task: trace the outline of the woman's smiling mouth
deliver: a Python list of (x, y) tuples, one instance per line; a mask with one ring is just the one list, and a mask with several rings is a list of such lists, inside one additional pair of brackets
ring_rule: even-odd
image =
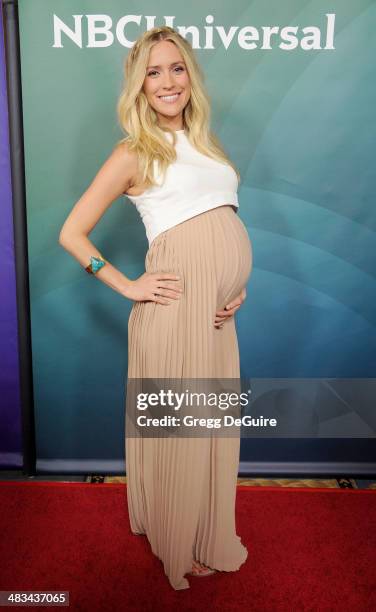
[(178, 98), (181, 92), (177, 93), (168, 95), (158, 96), (162, 101), (169, 103), (174, 103)]

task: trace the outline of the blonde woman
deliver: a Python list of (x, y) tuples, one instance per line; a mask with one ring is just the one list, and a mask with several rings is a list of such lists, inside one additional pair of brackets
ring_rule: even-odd
[[(239, 354), (234, 315), (246, 298), (246, 285), (252, 270), (252, 247), (246, 228), (237, 214), (239, 174), (210, 130), (210, 106), (202, 73), (190, 44), (172, 28), (165, 26), (146, 31), (135, 43), (126, 59), (124, 85), (117, 107), (120, 124), (128, 136), (119, 142), (67, 219), (60, 233), (60, 243), (91, 273), (133, 302), (128, 325), (128, 379), (215, 379), (240, 377)], [(236, 571), (245, 562), (248, 553), (235, 530), (235, 503), (240, 437), (126, 437), (127, 502), (132, 534), (146, 534), (154, 554), (161, 560), (171, 586), (177, 590), (190, 588), (186, 575), (205, 576), (220, 571)], [(136, 207), (144, 223), (149, 244), (145, 262), (145, 272), (133, 281), (107, 262), (87, 237), (109, 205), (124, 193)], [(127, 412), (134, 409), (127, 394)]]

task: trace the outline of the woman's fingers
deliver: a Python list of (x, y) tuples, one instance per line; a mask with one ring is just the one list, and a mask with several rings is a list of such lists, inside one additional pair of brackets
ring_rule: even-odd
[(178, 299), (181, 295), (183, 293), (183, 289), (180, 287), (172, 287), (164, 285), (158, 284), (157, 287), (158, 293), (161, 295), (175, 299)]
[(183, 292), (183, 288), (181, 285), (179, 276), (167, 273), (162, 274), (160, 273), (154, 273), (153, 278), (153, 287), (152, 291), (153, 295), (153, 301), (162, 304), (167, 305), (172, 303), (171, 300), (178, 300)]
[(228, 310), (220, 310), (216, 311), (216, 319), (220, 320), (224, 320), (232, 316), (240, 307), (240, 305), (238, 305)]
[(217, 326), (222, 326), (226, 319), (234, 315), (234, 314), (240, 307), (244, 301), (246, 297), (246, 288), (244, 287), (238, 296), (233, 300), (226, 305), (224, 309), (216, 311), (215, 326), (219, 325)]
[(183, 288), (180, 282), (180, 276), (172, 273), (153, 273), (146, 271), (139, 278), (134, 281), (130, 281), (127, 291), (127, 297), (136, 301), (153, 301), (165, 305), (171, 304), (173, 300), (179, 299), (183, 292)]
[(240, 304), (236, 306), (229, 310), (220, 310), (216, 312), (215, 320), (214, 325), (217, 327), (222, 327), (225, 321), (229, 318), (233, 316), (236, 311), (240, 308)]
[(227, 304), (225, 308), (216, 312), (217, 315), (222, 316), (226, 315), (230, 312), (231, 313), (233, 313), (235, 309), (239, 308), (243, 302), (239, 299), (237, 298), (228, 304)]
[[(169, 291), (171, 295), (176, 293), (177, 296), (184, 290), (180, 281), (180, 277), (173, 275), (166, 274), (166, 275), (155, 274), (154, 277), (155, 286), (161, 289)], [(170, 282), (169, 283), (169, 279), (175, 279)]]

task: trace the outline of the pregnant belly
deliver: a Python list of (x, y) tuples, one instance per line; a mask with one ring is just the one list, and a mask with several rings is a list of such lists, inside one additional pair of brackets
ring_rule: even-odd
[(251, 274), (253, 263), (253, 257), (252, 246), (247, 229), (238, 215), (231, 206), (224, 206), (217, 210), (217, 223), (219, 231), (216, 236), (217, 267), (218, 281), (217, 307), (222, 308), (233, 299), (238, 296), (247, 283)]
[(169, 272), (180, 275), (184, 290), (197, 296), (197, 302), (201, 301), (200, 296), (208, 291), (215, 291), (216, 308), (222, 308), (239, 294), (246, 285), (252, 271), (252, 247), (246, 228), (231, 204), (225, 204), (199, 214), (159, 234), (153, 242), (146, 255), (145, 266), (147, 272)]

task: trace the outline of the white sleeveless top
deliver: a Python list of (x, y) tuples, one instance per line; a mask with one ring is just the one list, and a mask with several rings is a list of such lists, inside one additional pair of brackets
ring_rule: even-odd
[[(237, 193), (238, 183), (238, 178), (233, 168), (227, 164), (219, 162), (199, 152), (192, 146), (183, 129), (175, 132), (177, 139), (175, 150), (177, 155), (176, 161), (169, 165), (163, 185), (157, 173), (156, 161), (154, 167), (156, 179), (158, 186), (152, 186), (137, 196), (125, 194), (135, 205), (145, 226), (149, 247), (155, 238), (164, 231), (207, 210), (229, 203), (235, 207), (236, 213), (239, 206)], [(166, 131), (166, 135), (172, 143), (172, 135)]]

